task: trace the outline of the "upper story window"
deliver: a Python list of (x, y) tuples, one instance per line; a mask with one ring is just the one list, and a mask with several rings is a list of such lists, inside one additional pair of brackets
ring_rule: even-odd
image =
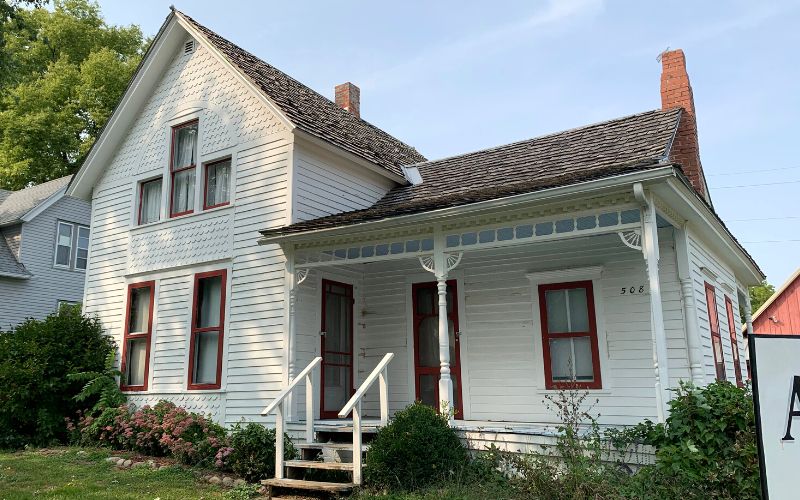
[(194, 212), (195, 174), (197, 158), (198, 121), (195, 120), (172, 128), (171, 158), (170, 165), (171, 183), (170, 216), (174, 217)]
[(574, 388), (601, 389), (601, 378), (596, 320), (592, 282), (587, 281), (539, 285), (539, 300), (542, 328), (546, 389)]
[(207, 164), (205, 168), (204, 199), (204, 209), (209, 209), (229, 204), (230, 200), (230, 185), (231, 163), (231, 159), (226, 159)]
[(715, 289), (711, 284), (705, 282), (705, 289), (710, 331), (712, 343), (712, 347), (716, 372), (716, 379), (720, 381), (726, 380), (726, 374), (723, 349), (721, 340)]
[(123, 349), (121, 366), (122, 378), (120, 385), (121, 390), (146, 390), (149, 370), (149, 359), (153, 312), (155, 285), (153, 281), (149, 281), (129, 285), (128, 290), (126, 318), (123, 342)]
[(89, 239), (90, 231), (88, 227), (72, 223), (62, 221), (58, 221), (57, 225), (54, 261), (54, 266), (66, 269), (85, 270), (88, 263), (88, 257)]
[(158, 221), (160, 218), (161, 208), (162, 178), (158, 178), (147, 181), (141, 183), (139, 190), (139, 209), (138, 224), (145, 224)]

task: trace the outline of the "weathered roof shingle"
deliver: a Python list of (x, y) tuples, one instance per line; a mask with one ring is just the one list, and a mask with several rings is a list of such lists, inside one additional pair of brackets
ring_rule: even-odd
[(680, 109), (651, 111), (506, 145), (416, 165), (423, 179), (420, 185), (396, 187), (371, 207), (297, 223), (286, 227), (262, 231), (265, 236), (296, 233), (347, 225), (483, 201), (591, 180), (662, 165), (668, 155), (672, 140), (680, 120)]
[(17, 191), (12, 192), (3, 198), (0, 194), (0, 226), (18, 222), (22, 217), (58, 191), (66, 186), (69, 182), (72, 176), (66, 176), (37, 185)]

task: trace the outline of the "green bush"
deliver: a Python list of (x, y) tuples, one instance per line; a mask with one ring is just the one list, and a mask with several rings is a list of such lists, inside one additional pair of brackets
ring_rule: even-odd
[(670, 404), (670, 414), (665, 424), (642, 423), (633, 431), (642, 437), (643, 442), (656, 448), (656, 464), (645, 468), (638, 473), (632, 485), (641, 491), (663, 486), (669, 493), (689, 498), (760, 498), (759, 470), (753, 401), (749, 387), (740, 388), (728, 382), (717, 382), (700, 389), (689, 384), (681, 384)]
[(365, 480), (371, 487), (395, 490), (410, 490), (420, 488), (439, 482), (449, 481), (463, 473), (468, 463), (468, 453), (453, 430), (448, 424), (447, 417), (439, 414), (432, 408), (417, 402), (396, 413), (393, 419), (387, 426), (380, 429), (372, 442), (366, 459)]
[(56, 441), (64, 441), (67, 437), (67, 418), (73, 416), (83, 405), (72, 398), (82, 390), (82, 382), (68, 379), (68, 374), (103, 370), (106, 357), (115, 349), (114, 343), (104, 333), (98, 320), (82, 316), (78, 307), (64, 307), (43, 320), (28, 320), (7, 332), (0, 332), (0, 447), (18, 447), (26, 444), (46, 445)]
[[(268, 429), (262, 425), (255, 423), (250, 423), (243, 427), (237, 423), (232, 429), (228, 440), (228, 447), (221, 449), (217, 456), (217, 466), (221, 468), (227, 468), (250, 482), (256, 482), (260, 480), (273, 477), (275, 472), (275, 445), (276, 433), (274, 429)], [(284, 458), (288, 460), (296, 457), (297, 453), (290, 438), (284, 434)]]

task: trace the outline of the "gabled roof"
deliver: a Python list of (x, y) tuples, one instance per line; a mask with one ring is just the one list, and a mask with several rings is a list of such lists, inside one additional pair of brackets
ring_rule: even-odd
[(796, 280), (800, 279), (800, 267), (773, 293), (774, 294), (767, 299), (752, 316), (752, 321), (755, 322), (757, 318), (771, 306)]
[(204, 26), (178, 10), (174, 11), (202, 33), (211, 44), (217, 49), (237, 68), (301, 130), (341, 148), (381, 167), (396, 175), (403, 176), (401, 166), (425, 161), (425, 157), (413, 148), (373, 125), (338, 107), (335, 103)]
[(21, 222), (24, 216), (37, 208), (60, 191), (65, 189), (72, 176), (66, 176), (51, 181), (10, 193), (4, 197), (0, 193), (0, 226), (13, 224)]
[(479, 202), (597, 179), (614, 175), (663, 166), (668, 157), (674, 136), (679, 125), (681, 110), (677, 108), (668, 110), (655, 110), (497, 147), (415, 165), (424, 180), (421, 184), (397, 187), (372, 206), (366, 209), (338, 214), (302, 222), (281, 228), (262, 231), (263, 236), (274, 236), (342, 226)]

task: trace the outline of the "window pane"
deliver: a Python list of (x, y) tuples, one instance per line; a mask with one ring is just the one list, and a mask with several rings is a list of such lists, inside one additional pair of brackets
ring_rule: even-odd
[(222, 287), (222, 276), (213, 276), (198, 280), (197, 301), (197, 310), (196, 327), (200, 328), (215, 327), (220, 326), (220, 311)]
[(148, 331), (150, 300), (150, 295), (151, 291), (150, 287), (131, 288), (129, 304), (129, 316), (128, 333), (145, 333)]
[(78, 269), (86, 269), (87, 265), (89, 241), (89, 229), (85, 227), (78, 227), (78, 233), (77, 246), (75, 267)]
[(436, 307), (434, 304), (435, 300), (438, 304), (438, 295), (435, 288), (421, 288), (423, 287), (417, 289), (416, 299), (417, 299), (416, 309), (418, 314), (423, 315), (434, 313)]
[(568, 289), (570, 327), (569, 331), (574, 332), (588, 332), (590, 328), (589, 325), (589, 319), (587, 299), (587, 290), (583, 288)]
[(439, 367), (438, 324), (438, 318), (434, 316), (424, 318), (420, 323), (418, 333), (419, 366), (428, 367)]
[(140, 215), (140, 224), (144, 224), (160, 220), (160, 210), (162, 179), (156, 179), (142, 184)]
[(572, 338), (575, 358), (575, 380), (583, 382), (589, 382), (594, 380), (594, 372), (592, 360), (591, 345), (590, 337), (576, 337)]
[(197, 123), (192, 124), (176, 129), (174, 133), (173, 156), (173, 161), (172, 168), (175, 170), (188, 166), (195, 165), (195, 157), (197, 134)]
[(546, 294), (547, 326), (548, 333), (558, 333), (569, 332), (569, 322), (567, 314), (566, 290), (548, 290)]
[(69, 266), (72, 243), (72, 225), (68, 224), (60, 223), (58, 225), (56, 256), (56, 265)]
[(194, 384), (217, 384), (217, 369), (219, 338), (219, 332), (211, 332), (199, 332), (195, 334), (193, 369), (192, 379)]
[(549, 341), (552, 381), (569, 381), (573, 380), (572, 371), (573, 364), (572, 359), (572, 338), (564, 339), (553, 339)]
[(194, 169), (176, 172), (173, 177), (172, 210), (173, 214), (190, 211), (194, 208), (195, 175)]
[(146, 355), (147, 339), (133, 339), (128, 340), (126, 362), (125, 385), (132, 386), (139, 386), (144, 385), (144, 376), (146, 360)]
[(230, 187), (230, 160), (208, 165), (206, 195), (206, 206), (212, 206), (222, 204), (230, 201), (229, 191)]
[(324, 406), (323, 411), (333, 411), (338, 412), (347, 402), (352, 392), (352, 388), (350, 382), (350, 367), (343, 367), (326, 365), (324, 368), (324, 375), (325, 379), (324, 388)]
[(421, 402), (434, 408), (439, 409), (439, 403), (436, 399), (436, 388), (439, 380), (433, 375), (420, 375), (419, 384), (419, 398)]

